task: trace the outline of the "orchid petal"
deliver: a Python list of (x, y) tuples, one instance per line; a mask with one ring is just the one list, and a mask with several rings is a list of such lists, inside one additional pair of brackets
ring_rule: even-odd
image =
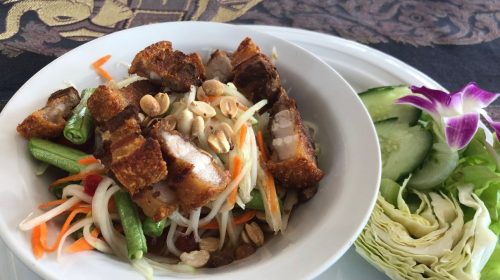
[(402, 97), (395, 101), (396, 104), (404, 104), (411, 105), (427, 112), (433, 116), (437, 114), (436, 105), (427, 99), (416, 95), (408, 95)]
[(483, 108), (482, 110), (481, 108), (480, 113), (485, 119), (487, 121), (491, 128), (493, 128), (497, 137), (498, 141), (500, 141), (500, 122), (496, 121), (493, 120), (487, 113)]
[(447, 142), (450, 147), (458, 150), (464, 148), (471, 140), (476, 132), (478, 128), (479, 120), (479, 113), (470, 113), (452, 117), (446, 117), (442, 119), (445, 125), (445, 134)]
[(410, 88), (413, 93), (417, 93), (421, 94), (427, 98), (433, 103), (439, 103), (443, 106), (448, 106), (451, 100), (451, 96), (449, 94), (439, 90), (430, 89), (423, 86), (421, 87), (411, 86)]
[(463, 93), (463, 98), (464, 108), (471, 108), (475, 107), (478, 109), (484, 108), (488, 106), (498, 98), (500, 94), (496, 93), (492, 93), (482, 89), (478, 87), (475, 83), (471, 82), (458, 91), (457, 92)]

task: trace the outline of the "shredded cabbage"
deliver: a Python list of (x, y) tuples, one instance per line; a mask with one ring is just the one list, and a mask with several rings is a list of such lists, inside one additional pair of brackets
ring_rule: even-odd
[[(386, 201), (383, 196), (379, 195), (376, 206), (368, 223), (355, 244), (359, 254), (372, 264), (394, 279), (479, 279), (481, 269), (485, 266), (486, 262), (491, 255), (497, 242), (497, 237), (488, 227), (490, 223), (489, 213), (484, 204), (473, 191), (472, 185), (465, 185), (458, 188), (458, 197), (452, 194), (433, 192), (426, 194), (413, 190), (420, 200), (417, 210), (413, 213), (403, 197), (406, 188), (403, 184), (398, 195), (397, 206), (393, 205)], [(475, 211), (471, 220), (465, 221), (463, 207), (467, 207)]]

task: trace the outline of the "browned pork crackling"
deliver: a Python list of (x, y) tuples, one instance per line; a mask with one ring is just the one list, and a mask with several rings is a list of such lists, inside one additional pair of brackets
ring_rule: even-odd
[(146, 80), (135, 82), (123, 88), (117, 88), (110, 85), (102, 85), (98, 87), (88, 100), (87, 105), (93, 117), (98, 123), (102, 123), (110, 119), (122, 111), (128, 106), (131, 105), (139, 108), (139, 102), (142, 97), (147, 94), (153, 94), (159, 92), (159, 87)]
[(271, 147), (273, 152), (271, 158), (267, 164), (273, 175), (283, 186), (293, 188), (304, 188), (312, 186), (321, 180), (324, 173), (317, 165), (314, 147), (311, 139), (303, 124), (301, 117), (294, 100), (286, 95), (283, 91), (277, 102), (273, 105), (271, 119), (269, 126), (272, 137)]
[(191, 85), (199, 86), (205, 78), (205, 70), (200, 56), (196, 53), (188, 54), (173, 50), (171, 42), (165, 41), (161, 41), (147, 47), (136, 55), (132, 62), (129, 72), (131, 74), (136, 74), (142, 77), (145, 77), (166, 87), (175, 92), (183, 92), (188, 91)]
[(77, 90), (72, 87), (68, 87), (68, 88), (57, 91), (50, 95), (46, 104), (46, 106), (41, 109), (34, 112), (24, 119), (22, 123), (17, 126), (17, 132), (27, 139), (35, 137), (46, 138), (54, 138), (60, 136), (62, 133), (67, 120), (70, 116), (73, 109), (78, 105), (80, 98)]
[(110, 132), (111, 169), (118, 180), (129, 192), (132, 196), (136, 194), (146, 187), (154, 184), (164, 179), (167, 174), (167, 167), (162, 155), (159, 142), (149, 137), (146, 138), (140, 134), (141, 130), (137, 116), (137, 110), (133, 107), (128, 107), (108, 122), (109, 132)]

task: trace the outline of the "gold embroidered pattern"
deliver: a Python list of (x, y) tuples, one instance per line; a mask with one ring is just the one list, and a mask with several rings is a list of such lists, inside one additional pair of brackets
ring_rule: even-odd
[[(63, 40), (78, 41), (86, 41), (121, 29), (153, 23), (170, 21), (191, 20), (199, 20), (224, 22), (232, 20), (242, 15), (263, 0), (5, 0), (0, 7), (7, 10), (6, 17), (0, 19), (0, 52), (9, 56), (15, 56), (25, 51), (30, 51), (48, 55), (58, 55), (77, 45), (65, 43), (62, 47)], [(48, 32), (39, 32), (44, 29)]]

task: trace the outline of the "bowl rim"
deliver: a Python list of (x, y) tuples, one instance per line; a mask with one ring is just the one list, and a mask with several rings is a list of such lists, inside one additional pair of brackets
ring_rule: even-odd
[[(236, 28), (251, 34), (259, 34), (264, 37), (271, 38), (273, 40), (280, 41), (288, 46), (299, 50), (314, 58), (316, 62), (322, 64), (343, 81), (357, 99), (361, 103), (360, 99), (352, 88), (339, 73), (316, 55), (301, 47), (285, 40), (247, 27), (242, 25), (238, 25), (222, 23), (204, 22), (168, 22), (164, 23), (158, 23), (130, 28), (115, 32), (106, 35), (83, 44), (69, 51), (51, 62), (38, 71), (20, 87), (5, 106), (0, 115), (0, 121), (3, 121), (4, 112), (8, 111), (14, 102), (13, 100), (19, 98), (19, 93), (25, 90), (32, 81), (37, 79), (45, 69), (52, 65), (57, 64), (61, 61), (78, 53), (83, 46), (89, 47), (98, 43), (105, 38), (120, 37), (132, 30), (147, 30), (156, 26), (162, 26), (167, 25), (171, 26), (194, 25), (202, 27), (211, 26), (225, 26), (229, 28)], [(353, 243), (362, 230), (365, 224), (367, 223), (376, 201), (380, 179), (381, 169), (381, 161), (380, 152), (377, 148), (377, 159), (376, 166), (378, 177), (375, 183), (375, 190), (372, 196), (363, 220), (356, 228), (355, 233), (350, 241), (344, 242), (344, 246), (340, 247), (337, 253), (331, 255), (329, 259), (325, 259), (321, 265), (317, 265), (315, 269), (310, 270), (306, 275), (312, 278), (318, 275), (325, 270), (341, 257)], [(49, 273), (41, 264), (31, 265), (32, 262), (25, 253), (11, 242), (10, 238), (4, 223), (0, 222), (0, 237), (5, 243), (8, 248), (25, 264), (33, 271), (37, 274), (48, 279), (58, 279), (55, 274)], [(370, 120), (371, 128), (371, 132), (376, 137), (374, 125)], [(363, 106), (364, 114), (369, 116), (367, 111)], [(375, 143), (379, 149), (378, 141)]]

